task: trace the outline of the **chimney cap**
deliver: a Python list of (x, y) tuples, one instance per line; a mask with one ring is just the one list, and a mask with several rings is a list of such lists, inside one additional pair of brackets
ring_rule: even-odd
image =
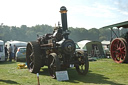
[(67, 10), (65, 6), (62, 6), (60, 9), (60, 11), (63, 11)]

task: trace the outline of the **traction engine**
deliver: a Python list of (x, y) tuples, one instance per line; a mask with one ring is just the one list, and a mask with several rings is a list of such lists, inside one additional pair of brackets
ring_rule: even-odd
[[(127, 30), (128, 26), (128, 21), (124, 21), (126, 22), (123, 22), (107, 26), (103, 27), (104, 28), (111, 28), (111, 39), (110, 50), (112, 59), (117, 63), (128, 63), (128, 34)], [(121, 34), (121, 33), (123, 29), (125, 33)], [(118, 29), (113, 29), (116, 27)]]
[(53, 33), (49, 33), (42, 36), (38, 36), (38, 37), (37, 41), (29, 42), (28, 41), (26, 52), (26, 58), (27, 64), (29, 71), (33, 73), (37, 73), (40, 72), (41, 67), (45, 66), (49, 66), (48, 67), (49, 72), (52, 77), (52, 78), (56, 78), (56, 76), (55, 72), (58, 71), (67, 70), (72, 64), (75, 67), (77, 72), (82, 75), (86, 75), (88, 71), (89, 66), (88, 57), (86, 56), (84, 51), (77, 51), (76, 49), (76, 45), (72, 39), (69, 39), (68, 34), (69, 36), (70, 32), (68, 29), (67, 24), (67, 10), (65, 6), (62, 6), (60, 9), (62, 25), (62, 27), (59, 26), (54, 29)]

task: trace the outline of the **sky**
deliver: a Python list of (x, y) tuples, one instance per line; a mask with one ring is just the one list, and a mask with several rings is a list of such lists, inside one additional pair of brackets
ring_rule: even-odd
[(0, 24), (2, 23), (5, 25), (11, 26), (15, 26), (19, 27), (22, 25), (26, 25), (29, 27), (37, 25), (48, 24), (46, 25), (55, 26), (58, 22), (58, 20), (61, 24), (61, 15), (59, 11), (61, 6), (65, 6), (66, 7), (68, 11), (67, 13), (68, 27), (80, 28), (84, 28), (88, 29), (93, 28), (100, 28), (109, 25), (125, 21), (128, 21), (128, 0), (0, 0)]

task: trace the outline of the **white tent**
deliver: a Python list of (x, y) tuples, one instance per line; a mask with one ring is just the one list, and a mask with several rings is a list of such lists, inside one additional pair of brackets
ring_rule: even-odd
[(88, 55), (91, 57), (104, 57), (105, 56), (101, 42), (97, 41), (84, 40), (77, 42), (77, 43), (81, 49), (85, 49), (83, 50), (87, 51)]
[(0, 40), (0, 44), (2, 44), (3, 46), (4, 42), (3, 40), (2, 40)]
[(27, 42), (19, 41), (8, 41), (4, 44), (7, 45), (8, 48), (11, 43), (12, 46), (16, 45), (18, 47), (26, 47), (27, 46)]
[(88, 42), (92, 42), (89, 40), (84, 40), (77, 42), (77, 43), (82, 50), (83, 48)]
[(109, 45), (110, 43), (110, 41), (107, 41), (105, 40), (101, 42), (103, 46), (104, 45)]

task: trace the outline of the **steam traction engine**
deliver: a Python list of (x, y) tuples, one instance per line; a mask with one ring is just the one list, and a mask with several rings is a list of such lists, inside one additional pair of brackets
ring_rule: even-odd
[(74, 66), (79, 74), (85, 75), (88, 72), (89, 64), (87, 56), (86, 57), (84, 51), (80, 51), (76, 50), (76, 46), (73, 40), (69, 39), (68, 36), (70, 33), (67, 26), (67, 11), (66, 7), (62, 6), (60, 9), (62, 23), (62, 27), (59, 26), (54, 29), (53, 33), (44, 35), (45, 36), (38, 37), (37, 41), (29, 42), (28, 41), (26, 52), (26, 56), (27, 64), (29, 71), (33, 73), (37, 73), (39, 72), (41, 67), (46, 66), (44, 65), (48, 66), (48, 68), (50, 75), (54, 78), (56, 78), (55, 72), (58, 71), (65, 70), (70, 67), (70, 65)]
[[(112, 59), (117, 63), (128, 63), (128, 34), (127, 30), (128, 26), (128, 21), (124, 21), (126, 22), (123, 22), (107, 26), (103, 27), (104, 28), (111, 28), (111, 41), (110, 50)], [(124, 30), (125, 34), (124, 32), (121, 36), (120, 33), (121, 35), (120, 31)], [(113, 29), (114, 27), (119, 28), (117, 29)], [(120, 28), (124, 28), (121, 30), (120, 29)]]

